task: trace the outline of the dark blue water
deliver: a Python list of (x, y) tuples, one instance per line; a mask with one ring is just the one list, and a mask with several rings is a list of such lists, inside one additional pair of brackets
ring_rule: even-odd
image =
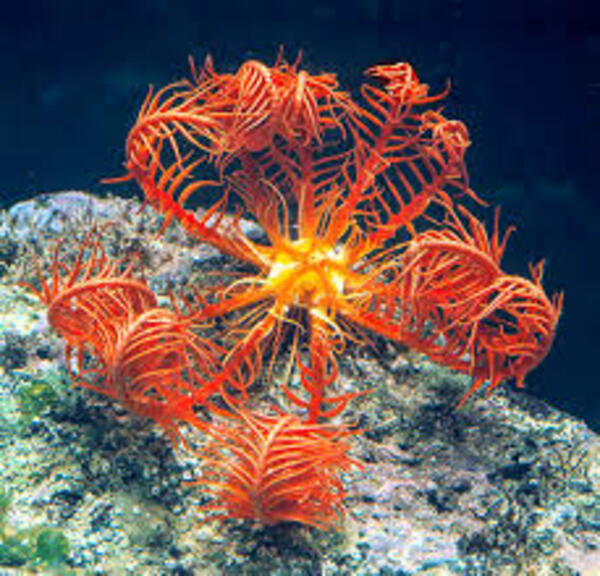
[(187, 74), (188, 53), (200, 60), (210, 51), (219, 70), (235, 70), (240, 62), (250, 57), (272, 62), (281, 43), (291, 59), (302, 48), (305, 65), (314, 72), (335, 70), (348, 89), (359, 84), (362, 70), (375, 63), (408, 60), (423, 80), (440, 89), (449, 77), (454, 85), (447, 113), (466, 121), (474, 141), (468, 159), (473, 187), (490, 202), (503, 204), (503, 221), (519, 226), (504, 261), (505, 270), (524, 274), (528, 261), (547, 258), (546, 288), (566, 291), (565, 309), (554, 348), (545, 363), (528, 378), (528, 389), (600, 428), (600, 392), (596, 365), (600, 319), (600, 204), (596, 171), (600, 161), (600, 21), (589, 3), (546, 1), (515, 2), (443, 0), (411, 2), (384, 0), (302, 2), (160, 1), (108, 2), (28, 2), (4, 8), (0, 22), (0, 61), (3, 80), (0, 95), (0, 202), (3, 207), (38, 193), (72, 188), (100, 190), (99, 178), (119, 174), (124, 138), (149, 84), (161, 85)]

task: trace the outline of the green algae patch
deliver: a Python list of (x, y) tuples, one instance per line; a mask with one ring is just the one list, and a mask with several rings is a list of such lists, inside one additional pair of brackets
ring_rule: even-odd
[(39, 525), (24, 529), (16, 529), (8, 523), (8, 514), (12, 502), (10, 494), (4, 490), (0, 489), (0, 567), (15, 568), (26, 568), (34, 572), (41, 571), (46, 574), (59, 574), (66, 576), (73, 573), (66, 563), (68, 559), (70, 547), (69, 540), (61, 530), (43, 525)]
[(42, 563), (48, 566), (59, 566), (65, 563), (68, 558), (70, 548), (68, 538), (59, 530), (48, 528), (43, 528), (37, 533), (36, 544), (36, 556)]
[(54, 377), (36, 378), (24, 382), (19, 388), (17, 394), (17, 400), (21, 414), (21, 423), (25, 425), (29, 425), (33, 419), (41, 415), (58, 404), (59, 398), (58, 388), (60, 384), (58, 376)]

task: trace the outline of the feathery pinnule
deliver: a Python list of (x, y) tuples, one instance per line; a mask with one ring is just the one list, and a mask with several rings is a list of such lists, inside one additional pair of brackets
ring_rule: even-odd
[(264, 525), (293, 521), (323, 529), (340, 528), (345, 494), (340, 474), (354, 467), (360, 467), (359, 463), (348, 455), (349, 445), (345, 438), (351, 433), (346, 429), (325, 424), (306, 423), (291, 414), (272, 418), (237, 410), (234, 423), (228, 427), (216, 426), (209, 430), (210, 441), (203, 451), (203, 473), (196, 483), (203, 491), (212, 496), (213, 501), (201, 509), (216, 512), (215, 518), (231, 518), (252, 520)]

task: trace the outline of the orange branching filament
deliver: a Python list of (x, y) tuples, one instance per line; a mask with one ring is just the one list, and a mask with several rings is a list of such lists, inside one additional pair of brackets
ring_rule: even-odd
[(339, 474), (339, 470), (347, 470), (361, 465), (348, 456), (349, 444), (344, 440), (348, 432), (338, 427), (303, 422), (295, 416), (285, 415), (275, 418), (253, 415), (245, 411), (239, 411), (234, 426), (212, 429), (209, 443), (204, 452), (204, 473), (197, 483), (202, 489), (215, 497), (215, 502), (205, 506), (204, 510), (213, 510), (219, 517), (254, 520), (264, 525), (294, 521), (323, 529), (338, 528), (343, 514), (344, 489)]
[[(464, 158), (470, 139), (463, 123), (446, 118), (438, 105), (447, 92), (431, 96), (408, 63), (372, 67), (367, 74), (381, 85), (364, 84), (361, 106), (339, 88), (334, 74), (312, 75), (279, 59), (272, 68), (256, 61), (245, 62), (235, 74), (217, 74), (210, 59), (202, 71), (193, 68), (193, 78), (149, 94), (127, 139), (126, 178), (136, 179), (149, 203), (166, 216), (165, 224), (175, 217), (194, 236), (255, 267), (256, 273), (239, 278), (213, 296), (196, 317), (200, 320), (222, 317), (230, 327), (230, 346), (225, 369), (253, 378), (270, 344), (272, 355), (281, 346), (283, 329), (293, 330), (303, 391), (284, 388), (292, 402), (306, 409), (308, 421), (313, 422), (339, 414), (353, 395), (332, 394), (338, 369), (337, 358), (350, 338), (362, 339), (370, 330), (418, 349), (437, 361), (473, 376), (472, 392), (489, 380), (491, 390), (501, 381), (515, 376), (520, 386), (526, 373), (539, 363), (550, 348), (563, 298), (548, 299), (541, 286), (541, 266), (534, 268), (532, 280), (506, 275), (499, 266), (504, 243), (499, 243), (497, 230), (490, 240), (482, 224), (457, 204), (465, 198), (480, 201), (469, 187)], [(241, 216), (255, 220), (264, 230), (266, 242), (254, 242), (243, 233)], [(213, 197), (217, 198), (202, 217), (186, 206), (191, 195)], [(434, 227), (434, 208), (444, 221)], [(252, 357), (255, 369), (246, 370)]]
[[(74, 383), (117, 400), (127, 408), (140, 416), (153, 419), (175, 440), (182, 440), (176, 424), (180, 419), (203, 427), (192, 407), (204, 403), (219, 384), (214, 375), (218, 370), (218, 357), (223, 354), (215, 345), (192, 332), (190, 319), (177, 307), (173, 310), (159, 307), (155, 295), (143, 280), (135, 277), (133, 264), (124, 268), (122, 261), (111, 261), (102, 250), (96, 232), (92, 231), (85, 239), (74, 261), (69, 265), (59, 259), (59, 245), (55, 250), (49, 282), (38, 269), (39, 289), (28, 285), (46, 306), (49, 324), (66, 342), (67, 367)], [(72, 355), (76, 355), (76, 370), (73, 370)]]
[[(460, 405), (488, 379), (490, 392), (502, 381), (508, 378), (515, 378), (518, 386), (522, 388), (525, 375), (545, 357), (551, 347), (562, 304), (562, 294), (548, 299), (542, 287), (543, 261), (530, 267), (532, 280), (504, 273), (499, 265), (510, 231), (499, 241), (497, 217), (494, 233), (490, 239), (481, 224), (463, 208), (459, 207), (467, 221), (463, 223), (452, 209), (448, 209), (447, 218), (441, 230), (429, 230), (416, 236), (404, 256), (403, 277), (398, 297), (404, 306), (401, 328), (403, 341), (422, 351), (436, 361), (471, 375), (473, 379), (473, 386), (460, 401)], [(430, 333), (426, 338), (421, 337), (424, 332)]]

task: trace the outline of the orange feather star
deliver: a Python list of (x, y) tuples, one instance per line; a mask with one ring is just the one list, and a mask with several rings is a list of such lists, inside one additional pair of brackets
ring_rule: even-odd
[[(222, 287), (198, 293), (199, 305), (187, 311), (161, 308), (146, 283), (134, 277), (132, 269), (108, 260), (91, 235), (70, 268), (55, 257), (49, 281), (40, 273), (40, 288), (32, 289), (48, 307), (49, 322), (67, 340), (67, 357), (77, 351), (77, 383), (117, 399), (132, 411), (155, 420), (176, 440), (180, 440), (179, 421), (187, 421), (209, 434), (200, 484), (215, 498), (210, 507), (226, 518), (252, 519), (266, 525), (289, 520), (325, 529), (339, 525), (345, 496), (340, 474), (358, 464), (348, 456), (347, 429), (330, 423), (361, 391), (337, 393), (338, 359), (349, 342), (367, 342), (369, 332), (404, 343), (444, 365), (469, 374), (474, 383), (462, 402), (488, 380), (490, 391), (505, 379), (515, 378), (518, 385), (550, 350), (562, 306), (562, 294), (548, 298), (541, 285), (543, 264), (531, 268), (532, 280), (506, 274), (499, 266), (508, 234), (500, 241), (497, 223), (492, 235), (460, 202), (482, 202), (470, 187), (464, 158), (471, 140), (463, 122), (446, 118), (439, 105), (450, 89), (432, 96), (408, 63), (376, 66), (367, 71), (370, 81), (361, 87), (362, 105), (340, 89), (334, 74), (313, 75), (278, 58), (274, 66), (248, 60), (234, 74), (218, 74), (209, 58), (201, 71), (192, 66), (192, 78), (148, 93), (126, 141), (125, 180), (136, 180), (149, 204), (164, 216), (165, 227), (175, 218), (189, 234), (253, 268)], [(250, 385), (261, 374), (264, 356), (271, 350), (270, 368), (288, 330), (293, 332), (290, 361), (300, 371), (299, 385), (286, 378), (282, 388), (289, 402), (302, 412), (302, 417), (282, 413), (276, 418), (253, 415), (244, 406)], [(199, 336), (198, 329), (211, 321), (223, 326), (227, 350)], [(230, 422), (210, 426), (196, 417), (195, 407), (204, 405)], [(242, 217), (256, 221), (266, 236), (256, 241), (245, 232)], [(204, 195), (213, 201), (201, 215), (189, 207), (192, 198)], [(227, 407), (212, 399), (219, 394)]]
[[(446, 118), (436, 106), (449, 91), (432, 96), (408, 63), (374, 66), (367, 73), (382, 86), (362, 86), (363, 106), (339, 89), (334, 74), (312, 75), (279, 59), (272, 68), (256, 61), (245, 62), (235, 74), (217, 74), (210, 59), (203, 71), (193, 70), (193, 81), (184, 81), (149, 95), (127, 140), (125, 167), (143, 190), (147, 201), (165, 216), (165, 225), (175, 217), (191, 235), (254, 267), (256, 271), (214, 294), (198, 313), (197, 320), (224, 319), (232, 344), (224, 368), (248, 384), (258, 373), (269, 343), (278, 350), (285, 327), (303, 334), (306, 340), (298, 357), (306, 399), (286, 388), (290, 401), (306, 409), (311, 423), (340, 412), (352, 396), (332, 395), (339, 356), (349, 338), (364, 329), (406, 343), (439, 362), (473, 375), (475, 391), (488, 378), (493, 389), (501, 380), (515, 376), (520, 385), (526, 372), (540, 362), (550, 348), (563, 297), (547, 298), (540, 285), (540, 272), (532, 282), (507, 276), (500, 269), (496, 233), (490, 248), (484, 227), (470, 215), (468, 233), (455, 215), (455, 202), (466, 197), (481, 201), (469, 187), (464, 155), (471, 141), (463, 123)], [(449, 236), (434, 256), (433, 230), (417, 233), (416, 226), (427, 219), (432, 203), (449, 213), (439, 235)], [(220, 198), (200, 217), (185, 204), (208, 189), (223, 191)], [(241, 216), (255, 220), (265, 232), (267, 243), (252, 241), (240, 225)], [(199, 168), (215, 176), (207, 179), (194, 177)], [(430, 326), (435, 337), (424, 336)]]

